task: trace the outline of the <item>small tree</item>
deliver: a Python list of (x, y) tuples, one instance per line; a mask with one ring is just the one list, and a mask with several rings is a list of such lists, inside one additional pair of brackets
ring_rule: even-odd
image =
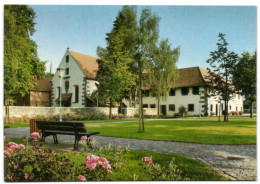
[(182, 104), (178, 109), (180, 114), (181, 114), (183, 118), (186, 113), (187, 115), (187, 111), (186, 106), (185, 108)]
[(169, 95), (169, 92), (171, 88), (175, 85), (175, 81), (177, 76), (176, 65), (179, 55), (179, 47), (176, 48), (172, 50), (170, 45), (167, 38), (166, 40), (165, 40), (161, 41), (159, 46), (154, 52), (153, 60), (151, 70), (149, 74), (150, 74), (150, 83), (152, 96), (155, 96), (158, 102), (157, 106), (158, 106), (157, 110), (158, 108), (157, 114), (159, 115), (160, 100), (161, 96), (165, 101)]
[(209, 72), (209, 76), (206, 78), (210, 81), (208, 83), (212, 93), (221, 96), (221, 100), (224, 100), (224, 109), (225, 107), (224, 114), (224, 121), (228, 121), (228, 102), (232, 97), (235, 92), (235, 89), (231, 82), (232, 80), (232, 74), (233, 68), (236, 64), (238, 59), (238, 55), (233, 52), (228, 51), (227, 47), (228, 43), (227, 44), (225, 37), (224, 39), (225, 34), (219, 33), (219, 36), (218, 34), (219, 39), (217, 45), (218, 49), (215, 51), (210, 52), (210, 54), (211, 58), (206, 61), (210, 65), (213, 70), (209, 69), (208, 67)]
[(245, 97), (246, 101), (249, 102), (250, 106), (250, 116), (252, 119), (253, 115), (253, 106), (254, 102), (256, 102), (256, 58), (256, 52), (251, 56), (249, 52), (244, 52), (240, 58), (238, 63), (236, 65), (233, 70), (233, 83), (235, 86), (237, 90), (241, 90), (241, 92)]

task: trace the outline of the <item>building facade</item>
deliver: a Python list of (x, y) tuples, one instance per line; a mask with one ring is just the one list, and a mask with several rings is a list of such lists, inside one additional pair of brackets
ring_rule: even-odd
[[(207, 87), (206, 82), (207, 70), (202, 68), (195, 67), (188, 68), (178, 69), (178, 77), (173, 88), (171, 88), (168, 98), (164, 101), (161, 97), (159, 100), (149, 95), (149, 89), (144, 90), (143, 107), (146, 108), (156, 108), (160, 114), (169, 115), (173, 115), (179, 112), (178, 108), (181, 106), (185, 107), (188, 115), (208, 115), (210, 116), (215, 115), (219, 115), (224, 109), (224, 101), (221, 101), (219, 96), (211, 94)], [(229, 102), (228, 107), (229, 112), (236, 112), (243, 111), (243, 97), (239, 94), (234, 94), (232, 99)]]
[(67, 107), (85, 107), (92, 106), (93, 102), (91, 100), (90, 96), (93, 91), (97, 89), (96, 85), (97, 81), (95, 79), (97, 74), (98, 68), (97, 57), (87, 55), (72, 51), (67, 49), (60, 63), (59, 67), (64, 68), (66, 72), (62, 78), (62, 82), (60, 86), (60, 78), (58, 75), (57, 70), (52, 80), (52, 96), (51, 100), (52, 102), (52, 106), (60, 106), (60, 90), (62, 90), (62, 106)]
[[(177, 69), (178, 77), (170, 91), (168, 97), (165, 101), (161, 98), (159, 100), (149, 95), (149, 87), (144, 87), (143, 107), (154, 109), (165, 115), (173, 115), (179, 112), (178, 108), (183, 105), (186, 108), (189, 115), (219, 115), (219, 112), (223, 112), (224, 101), (220, 101), (220, 97), (215, 95), (210, 94), (206, 84), (206, 78), (208, 71), (205, 69), (198, 67), (192, 67), (190, 68)], [(62, 79), (62, 83), (60, 86), (60, 79), (56, 71), (52, 81), (52, 96), (51, 98), (52, 106), (59, 106), (60, 102), (60, 88), (62, 91), (62, 106), (69, 107), (90, 107), (96, 104), (90, 97), (93, 91), (97, 90), (97, 83), (96, 78), (98, 70), (98, 64), (97, 60), (100, 58), (90, 56), (76, 52), (67, 49), (61, 61), (59, 67), (65, 68), (65, 74)], [(234, 111), (238, 112), (243, 110), (243, 100), (242, 96), (238, 94), (234, 94), (233, 98), (229, 102), (229, 112)], [(124, 100), (125, 107), (129, 107), (129, 101)]]

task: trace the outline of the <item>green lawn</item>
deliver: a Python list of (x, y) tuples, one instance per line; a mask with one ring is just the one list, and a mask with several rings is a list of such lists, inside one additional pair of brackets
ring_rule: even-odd
[[(135, 150), (131, 150), (129, 153), (122, 155), (124, 161), (125, 160), (123, 169), (118, 170), (114, 170), (112, 175), (112, 179), (116, 181), (133, 181), (133, 175), (137, 175), (137, 181), (143, 181), (147, 180), (147, 176), (144, 171), (143, 163), (142, 158), (146, 156), (152, 156), (153, 163), (157, 163), (163, 166), (167, 166), (170, 162), (173, 156), (175, 160), (174, 164), (175, 163), (182, 172), (182, 176), (188, 178), (193, 181), (209, 181), (224, 180), (226, 179), (213, 171), (206, 165), (196, 160), (188, 158), (178, 154), (168, 154), (158, 153), (147, 151)], [(77, 162), (84, 162), (85, 156), (81, 154), (77, 155), (73, 155), (72, 159)], [(102, 154), (101, 156), (111, 159), (111, 155), (107, 154)]]
[(98, 131), (104, 136), (131, 138), (142, 139), (159, 140), (168, 141), (187, 142), (207, 144), (256, 144), (256, 118), (251, 119), (246, 117), (230, 117), (228, 122), (218, 122), (216, 117), (212, 118), (198, 118), (175, 120), (171, 120), (145, 121), (145, 133), (138, 133), (138, 122), (124, 123), (87, 125), (88, 131)]

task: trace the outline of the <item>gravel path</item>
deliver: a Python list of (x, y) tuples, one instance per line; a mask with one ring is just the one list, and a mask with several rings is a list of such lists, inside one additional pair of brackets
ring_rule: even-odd
[[(135, 139), (119, 138), (99, 136), (92, 136), (92, 138), (96, 140), (96, 147), (105, 146), (111, 143), (111, 147), (115, 147), (119, 145), (125, 146), (129, 145), (131, 150), (144, 150), (156, 152), (167, 153), (177, 153), (200, 161), (207, 165), (214, 170), (220, 174), (224, 176), (230, 180), (256, 180), (257, 173), (256, 158), (256, 145), (209, 145), (201, 144), (187, 143), (164, 141), (141, 140)], [(58, 135), (59, 144), (54, 146), (53, 142), (52, 137), (49, 137), (45, 140), (51, 144), (49, 144), (50, 148), (54, 147), (63, 150), (67, 150), (71, 151), (73, 148), (74, 140), (73, 136), (62, 135)], [(4, 129), (5, 137), (21, 137), (25, 136), (29, 137), (29, 127), (21, 127), (19, 128), (8, 128)]]

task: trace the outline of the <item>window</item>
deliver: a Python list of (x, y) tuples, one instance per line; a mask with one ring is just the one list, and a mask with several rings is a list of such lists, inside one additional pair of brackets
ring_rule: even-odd
[(169, 111), (175, 111), (175, 104), (170, 104), (169, 107)]
[(74, 87), (75, 92), (74, 90), (75, 96), (74, 102), (77, 103), (79, 102), (79, 87), (80, 86), (76, 85)]
[(149, 97), (149, 90), (143, 90), (142, 92), (144, 97)]
[(143, 108), (148, 108), (148, 104), (143, 104)]
[(60, 87), (57, 87), (57, 95), (56, 95), (59, 99), (60, 95)]
[(69, 55), (67, 55), (66, 57), (66, 61), (68, 64), (69, 60)]
[(240, 99), (240, 95), (238, 95), (238, 99)]
[(181, 91), (182, 95), (188, 95), (189, 91), (189, 88), (188, 87), (185, 87), (181, 88)]
[(156, 108), (156, 104), (150, 104), (150, 108)]
[(69, 68), (66, 68), (66, 70), (65, 74), (68, 75), (69, 75)]
[(65, 88), (66, 94), (68, 92), (69, 88), (69, 81), (65, 81)]
[(192, 93), (194, 94), (192, 95), (199, 95), (199, 87), (193, 87)]
[(230, 111), (232, 107), (231, 108), (231, 104), (229, 107), (230, 107)]
[(210, 110), (211, 111), (213, 111), (213, 105), (211, 103)]
[(169, 94), (169, 96), (175, 96), (175, 89), (171, 88)]
[(188, 104), (188, 111), (194, 111), (194, 104)]

